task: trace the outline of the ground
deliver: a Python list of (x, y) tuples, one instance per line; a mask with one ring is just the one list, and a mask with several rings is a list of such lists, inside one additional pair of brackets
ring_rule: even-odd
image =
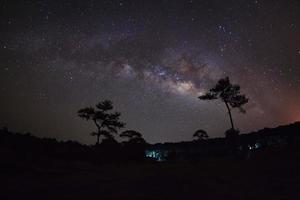
[(218, 159), (207, 159), (197, 162), (183, 162), (171, 163), (165, 162), (157, 163), (103, 164), (99, 166), (82, 162), (61, 162), (49, 163), (43, 167), (18, 165), (10, 168), (2, 167), (1, 174), (1, 199), (104, 199), (145, 199), (149, 200), (176, 199), (270, 199), (297, 199), (298, 193), (300, 189), (300, 163), (299, 156), (293, 155), (280, 154), (275, 156), (269, 156), (266, 154), (262, 154), (256, 157), (245, 160), (238, 160), (226, 158)]

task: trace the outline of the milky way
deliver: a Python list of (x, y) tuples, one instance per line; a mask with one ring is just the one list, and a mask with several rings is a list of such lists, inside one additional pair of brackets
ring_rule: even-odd
[(88, 134), (95, 127), (77, 118), (76, 111), (83, 107), (93, 105), (102, 99), (112, 99), (116, 109), (122, 113), (122, 120), (127, 123), (127, 129), (134, 129), (141, 132), (148, 142), (157, 142), (191, 140), (196, 129), (205, 129), (211, 137), (222, 137), (230, 125), (224, 105), (219, 101), (209, 102), (200, 101), (197, 97), (214, 85), (219, 78), (229, 76), (232, 81), (241, 85), (242, 91), (250, 100), (246, 108), (247, 114), (234, 113), (234, 119), (239, 129), (244, 133), (266, 127), (271, 127), (300, 120), (300, 2), (295, 0), (281, 1), (238, 0), (226, 1), (100, 1), (87, 0), (83, 1), (26, 1), (16, 3), (8, 0), (1, 3), (0, 50), (0, 76), (1, 102), (0, 125), (19, 131), (29, 131), (36, 135), (66, 139), (78, 140), (84, 143), (90, 143), (94, 141)]

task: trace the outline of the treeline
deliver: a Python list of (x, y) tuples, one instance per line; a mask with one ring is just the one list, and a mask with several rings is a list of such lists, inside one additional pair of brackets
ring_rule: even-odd
[(20, 164), (44, 164), (46, 165), (54, 161), (83, 161), (98, 164), (109, 162), (123, 162), (140, 161), (144, 159), (144, 151), (146, 143), (138, 143), (126, 141), (124, 142), (117, 142), (114, 140), (104, 140), (100, 145), (84, 145), (74, 141), (59, 141), (53, 138), (40, 138), (28, 133), (18, 133), (10, 131), (5, 127), (0, 130), (0, 154), (1, 158), (0, 161), (1, 165)]
[(47, 165), (52, 162), (63, 161), (63, 162), (74, 161), (82, 161), (97, 164), (112, 162), (141, 162), (151, 160), (197, 160), (209, 157), (214, 158), (230, 156), (236, 153), (243, 159), (255, 154), (257, 152), (268, 152), (281, 151), (288, 148), (299, 152), (300, 136), (300, 122), (275, 128), (267, 128), (254, 132), (246, 134), (242, 134), (238, 136), (237, 147), (236, 152), (232, 152), (231, 144), (231, 140), (227, 138), (215, 138), (203, 140), (196, 140), (188, 142), (168, 143), (149, 145), (138, 137), (133, 137), (137, 132), (126, 131), (122, 133), (123, 137), (129, 135), (132, 139), (121, 142), (115, 140), (105, 139), (99, 144), (95, 145), (87, 145), (81, 144), (75, 141), (61, 141), (51, 138), (39, 138), (28, 133), (18, 133), (10, 131), (6, 128), (0, 129), (0, 160), (1, 166), (13, 164), (43, 164)]
[[(180, 142), (176, 143), (160, 143), (148, 146), (146, 152), (146, 156), (162, 161), (187, 160), (193, 161), (208, 158), (232, 157), (242, 159), (247, 159), (251, 157), (256, 157), (256, 155), (266, 154), (271, 157), (276, 152), (291, 154), (294, 152), (300, 152), (300, 121), (292, 124), (281, 126), (274, 128), (265, 128), (256, 132), (237, 135), (234, 139), (226, 137), (222, 138), (201, 139), (197, 139), (193, 141)], [(288, 150), (288, 153), (285, 151)]]

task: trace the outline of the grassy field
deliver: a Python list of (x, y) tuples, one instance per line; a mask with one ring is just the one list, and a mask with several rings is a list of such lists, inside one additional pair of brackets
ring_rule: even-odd
[(163, 163), (111, 164), (96, 166), (88, 163), (76, 162), (50, 162), (46, 165), (42, 167), (20, 165), (16, 166), (4, 167), (1, 171), (1, 199), (119, 199), (204, 199), (289, 199), (300, 199), (300, 163), (298, 155), (284, 154), (277, 154), (271, 157), (265, 153), (247, 160), (219, 159), (204, 160), (199, 162)]

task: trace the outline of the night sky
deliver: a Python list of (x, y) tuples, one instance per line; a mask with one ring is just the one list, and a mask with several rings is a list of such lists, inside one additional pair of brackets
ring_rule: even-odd
[(225, 105), (219, 101), (204, 102), (196, 98), (216, 83), (219, 78), (229, 76), (232, 82), (240, 84), (242, 93), (247, 95), (249, 102), (246, 106), (247, 114), (233, 113), (236, 126), (244, 133), (267, 127), (272, 127), (300, 120), (300, 0), (267, 1), (257, 0), (200, 0), (178, 1), (172, 0), (152, 1), (124, 1), (104, 0), (66, 1), (58, 0), (22, 1), (2, 0), (0, 14), (0, 125), (16, 131), (29, 132), (42, 137), (53, 137), (64, 140), (77, 140), (83, 143), (93, 143), (95, 139), (88, 135), (95, 128), (92, 123), (84, 121), (77, 116), (77, 111), (81, 108), (92, 105), (101, 100), (108, 99), (112, 100), (116, 110), (122, 113), (121, 119), (128, 124), (125, 129), (133, 129), (142, 133), (149, 143), (173, 141), (191, 140), (196, 129), (205, 129), (210, 137), (223, 137), (225, 132), (230, 126)]

